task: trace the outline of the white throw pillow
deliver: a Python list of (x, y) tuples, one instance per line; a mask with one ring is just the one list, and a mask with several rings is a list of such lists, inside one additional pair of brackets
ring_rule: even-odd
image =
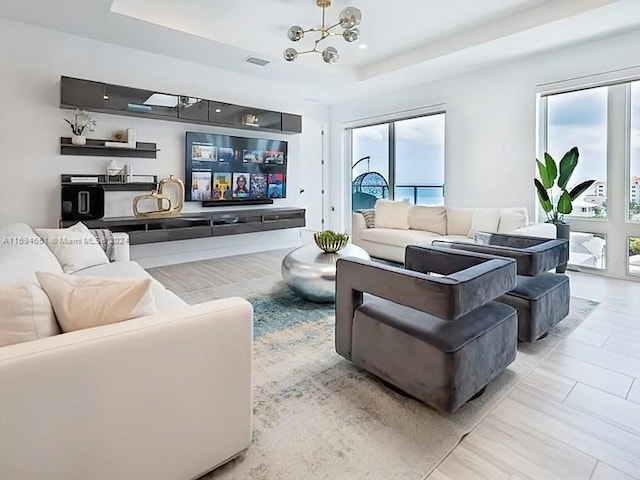
[(410, 204), (406, 201), (400, 201), (378, 200), (375, 205), (375, 228), (382, 228), (409, 230), (408, 215)]
[(498, 233), (509, 233), (513, 231), (528, 226), (528, 211), (526, 207), (519, 207), (517, 208), (500, 208), (500, 219)]
[(81, 276), (59, 275), (37, 271), (36, 276), (50, 300), (61, 328), (66, 332), (119, 322), (156, 313), (154, 298), (151, 289), (152, 280), (148, 278), (114, 278), (90, 276)]
[(46, 294), (38, 285), (32, 284), (12, 285), (0, 287), (0, 347), (55, 335), (60, 333), (60, 329), (55, 317), (50, 301)]
[(408, 214), (408, 222), (411, 229), (433, 232), (445, 236), (447, 233), (447, 223), (446, 208), (439, 206), (410, 206)]
[(109, 260), (105, 253), (87, 227), (81, 223), (77, 223), (71, 227), (64, 229), (34, 229), (36, 233), (40, 236), (60, 263), (64, 272), (70, 274), (82, 269), (98, 265), (109, 263)]
[(469, 237), (473, 237), (474, 232), (484, 232), (497, 233), (500, 219), (500, 209), (476, 209), (473, 213), (470, 232), (469, 230)]

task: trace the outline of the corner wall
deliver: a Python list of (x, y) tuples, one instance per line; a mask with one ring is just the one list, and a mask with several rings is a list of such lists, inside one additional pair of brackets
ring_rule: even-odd
[(446, 114), (445, 179), (447, 205), (463, 207), (493, 207), (526, 206), (534, 219), (535, 195), (532, 181), (535, 173), (536, 137), (536, 94), (538, 85), (566, 80), (640, 65), (640, 32), (637, 31), (551, 52), (471, 73), (428, 83), (337, 106), (332, 109), (330, 171), (332, 181), (330, 193), (331, 208), (330, 225), (339, 230), (350, 229), (350, 167), (345, 142), (345, 123), (376, 124), (376, 117), (445, 103)]
[[(161, 150), (157, 159), (118, 159), (131, 163), (134, 173), (184, 176), (184, 150), (185, 132), (189, 130), (234, 135), (282, 139), (289, 142), (288, 198), (276, 201), (275, 206), (293, 206), (307, 208), (307, 229), (320, 229), (322, 214), (321, 176), (322, 132), (328, 126), (329, 110), (294, 97), (275, 82), (228, 72), (172, 58), (82, 38), (46, 29), (0, 20), (0, 226), (12, 222), (23, 222), (36, 226), (57, 226), (60, 213), (60, 173), (93, 174), (104, 173), (109, 157), (60, 156), (59, 138), (71, 134), (63, 118), (71, 118), (73, 111), (59, 109), (59, 82), (62, 75), (219, 100), (226, 102), (301, 114), (303, 118), (303, 135), (280, 135), (114, 115), (96, 114), (98, 127), (92, 138), (108, 138), (115, 131), (130, 127), (136, 129), (139, 141), (156, 142)], [(161, 249), (142, 246), (133, 249), (136, 259), (148, 259), (150, 264), (162, 264), (164, 256), (174, 263), (181, 261), (181, 252), (189, 252), (188, 258), (193, 259), (285, 247), (300, 242), (301, 231), (296, 230), (270, 232), (269, 236), (249, 234), (222, 241), (215, 239), (169, 243)], [(131, 203), (134, 193), (107, 193), (106, 216), (132, 216)], [(195, 202), (186, 206), (185, 211), (201, 210)]]

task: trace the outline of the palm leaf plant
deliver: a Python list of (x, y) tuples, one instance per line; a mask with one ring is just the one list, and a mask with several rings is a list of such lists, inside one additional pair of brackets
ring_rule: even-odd
[(584, 181), (572, 188), (568, 187), (569, 180), (578, 164), (579, 152), (578, 147), (573, 147), (563, 156), (558, 165), (549, 153), (544, 153), (544, 162), (536, 159), (538, 168), (539, 178), (534, 179), (539, 201), (547, 217), (548, 223), (560, 224), (564, 223), (564, 216), (573, 213), (573, 202), (591, 187), (595, 183), (595, 179)]

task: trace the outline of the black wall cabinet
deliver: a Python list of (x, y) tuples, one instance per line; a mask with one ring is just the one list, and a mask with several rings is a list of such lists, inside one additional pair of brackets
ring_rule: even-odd
[(105, 113), (153, 118), (192, 123), (206, 124), (244, 129), (286, 133), (302, 133), (302, 117), (298, 115), (259, 109), (204, 99), (115, 85), (63, 76), (61, 80), (61, 108), (82, 108)]

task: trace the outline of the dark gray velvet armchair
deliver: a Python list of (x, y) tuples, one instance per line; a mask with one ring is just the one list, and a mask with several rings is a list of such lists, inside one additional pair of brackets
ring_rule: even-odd
[(516, 312), (512, 307), (492, 301), (516, 286), (516, 264), (514, 260), (479, 253), (455, 251), (450, 249), (408, 246), (405, 255), (405, 269), (356, 259), (340, 259), (337, 264), (336, 295), (336, 351), (357, 365), (416, 398), (442, 411), (453, 412), (479, 392), (515, 359), (517, 340)]
[(450, 248), (460, 251), (485, 253), (516, 259), (518, 278), (516, 287), (500, 297), (499, 301), (512, 306), (518, 311), (518, 337), (521, 341), (532, 342), (546, 335), (550, 329), (568, 315), (570, 304), (570, 292), (569, 279), (564, 275), (548, 272), (568, 262), (569, 254), (569, 242), (563, 239), (548, 239), (515, 235), (478, 232), (474, 236), (475, 243), (435, 241), (434, 245), (443, 248)]

